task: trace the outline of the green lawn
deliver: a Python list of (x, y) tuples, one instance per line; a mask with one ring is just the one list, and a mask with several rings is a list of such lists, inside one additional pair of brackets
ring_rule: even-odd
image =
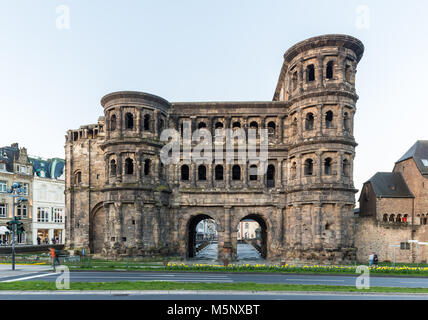
[[(385, 292), (408, 293), (423, 293), (428, 294), (428, 288), (402, 288), (380, 287), (373, 287), (369, 289), (364, 289), (360, 290), (353, 286), (306, 285), (276, 284), (240, 283), (188, 283), (166, 282), (155, 281), (147, 282), (138, 281), (134, 282), (126, 281), (118, 282), (99, 282), (95, 283), (81, 282), (73, 282), (69, 285), (71, 290), (224, 290), (257, 291), (319, 291), (342, 292)], [(46, 281), (20, 281), (22, 282), (0, 283), (0, 290), (30, 290), (34, 291), (43, 290), (56, 290), (55, 283)]]

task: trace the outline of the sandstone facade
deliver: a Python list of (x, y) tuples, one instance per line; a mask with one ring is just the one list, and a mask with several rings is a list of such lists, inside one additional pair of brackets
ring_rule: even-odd
[[(152, 253), (167, 254), (178, 253), (183, 256), (192, 257), (195, 251), (195, 227), (201, 219), (210, 218), (217, 222), (219, 258), (236, 259), (237, 230), (240, 220), (254, 219), (261, 225), (262, 255), (270, 259), (282, 258), (291, 261), (309, 261), (342, 262), (355, 259), (353, 213), (356, 190), (353, 183), (353, 164), (356, 143), (353, 134), (355, 107), (358, 97), (355, 90), (355, 72), (364, 50), (363, 44), (355, 38), (344, 35), (326, 35), (305, 40), (290, 48), (285, 54), (273, 101), (255, 102), (181, 102), (171, 103), (159, 97), (141, 92), (116, 92), (107, 95), (100, 100), (105, 112), (97, 124), (84, 126), (77, 130), (68, 130), (66, 137), (66, 177), (67, 243), (70, 248), (86, 248), (92, 252), (110, 256), (121, 254), (140, 255)], [(255, 179), (250, 174), (250, 163), (244, 164), (233, 163), (185, 164), (184, 158), (177, 164), (163, 165), (160, 160), (160, 151), (164, 144), (159, 138), (164, 127), (174, 128), (181, 133), (186, 121), (191, 122), (191, 129), (205, 128), (212, 132), (220, 128), (265, 128), (269, 130), (269, 144), (268, 173)]]

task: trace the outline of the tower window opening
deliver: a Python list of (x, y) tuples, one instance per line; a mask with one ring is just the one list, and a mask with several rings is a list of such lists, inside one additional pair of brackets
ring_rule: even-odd
[(189, 166), (187, 165), (182, 165), (181, 168), (181, 180), (184, 181), (188, 181), (189, 179)]
[(221, 122), (216, 122), (215, 127), (215, 129), (222, 129), (223, 127), (223, 123)]
[(266, 177), (267, 175), (267, 186), (268, 188), (276, 186), (275, 185), (275, 166), (273, 165), (268, 165), (267, 172)]
[(134, 126), (134, 118), (132, 113), (126, 113), (125, 116), (125, 128), (128, 129), (132, 130)]
[(217, 165), (215, 168), (215, 180), (223, 180), (223, 166), (221, 165)]
[(198, 125), (198, 129), (205, 128), (206, 128), (206, 123), (204, 122), (200, 122)]
[(325, 117), (325, 122), (326, 128), (332, 128), (333, 126), (333, 112), (331, 111), (327, 111)]
[(113, 114), (110, 119), (110, 129), (111, 131), (115, 131), (116, 129), (116, 122), (117, 120), (116, 115)]
[(233, 123), (232, 128), (241, 128), (241, 126), (240, 122), (237, 121)]
[(232, 168), (232, 180), (241, 180), (241, 169), (239, 165), (234, 165)]
[(327, 64), (326, 71), (326, 78), (328, 79), (332, 79), (333, 77), (333, 61), (329, 61)]
[(315, 69), (313, 64), (307, 66), (307, 81), (310, 82), (315, 81)]
[(257, 165), (251, 165), (249, 169), (249, 180), (252, 181), (257, 181)]
[(116, 176), (117, 172), (117, 167), (116, 162), (113, 158), (110, 162), (110, 175), (112, 176)]
[(306, 159), (305, 163), (304, 164), (304, 174), (307, 176), (312, 176), (313, 174), (313, 160), (311, 159)]
[(324, 174), (327, 175), (331, 175), (332, 173), (332, 159), (330, 158), (326, 158), (324, 162)]
[(346, 159), (344, 159), (342, 163), (343, 169), (343, 176), (345, 177), (349, 177), (350, 175), (350, 164), (348, 160)]
[(314, 115), (312, 113), (308, 113), (306, 116), (305, 127), (306, 130), (313, 130), (314, 126)]
[(276, 125), (275, 122), (272, 121), (268, 123), (268, 135), (270, 136), (274, 136), (275, 134), (276, 129)]
[(79, 171), (75, 173), (75, 185), (80, 185), (82, 183), (81, 172)]
[(150, 159), (146, 159), (144, 162), (144, 175), (147, 176), (150, 174), (151, 161)]
[(133, 160), (131, 158), (127, 158), (125, 161), (125, 174), (132, 175), (134, 172), (134, 167)]
[(150, 130), (150, 116), (151, 115), (147, 114), (145, 115), (144, 116), (143, 127), (146, 131)]
[(198, 168), (198, 180), (200, 180), (205, 181), (206, 179), (206, 166), (202, 165), (201, 164)]
[(383, 217), (383, 222), (387, 222), (388, 220), (388, 214), (384, 214)]
[(350, 131), (351, 124), (350, 123), (350, 118), (347, 112), (345, 112), (343, 116), (343, 127), (345, 131), (349, 133)]
[(395, 220), (395, 215), (393, 214), (391, 214), (389, 218), (389, 222), (394, 222)]

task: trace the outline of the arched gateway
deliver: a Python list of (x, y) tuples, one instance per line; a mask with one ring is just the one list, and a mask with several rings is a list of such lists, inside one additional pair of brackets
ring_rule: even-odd
[(105, 226), (105, 222), (106, 216), (104, 207), (101, 202), (101, 204), (96, 205), (92, 211), (90, 218), (89, 231), (89, 246), (91, 253), (102, 253), (104, 246)]
[[(245, 242), (254, 246), (260, 254), (260, 258), (267, 259), (267, 245), (268, 240), (267, 233), (267, 225), (263, 217), (257, 214), (249, 214), (244, 217), (240, 220), (236, 229), (239, 233), (238, 229), (241, 222), (248, 221), (254, 221), (258, 223), (259, 227), (256, 231), (257, 235), (254, 239), (246, 240)], [(240, 257), (237, 249), (236, 256), (239, 261)], [(240, 236), (245, 240), (245, 235), (243, 234)], [(245, 229), (245, 222), (244, 227)]]
[(197, 252), (196, 248), (197, 236), (197, 232), (196, 228), (199, 223), (204, 220), (214, 220), (213, 218), (208, 215), (204, 214), (199, 214), (195, 216), (192, 216), (188, 221), (186, 230), (187, 235), (186, 256), (188, 258), (193, 258), (195, 257)]

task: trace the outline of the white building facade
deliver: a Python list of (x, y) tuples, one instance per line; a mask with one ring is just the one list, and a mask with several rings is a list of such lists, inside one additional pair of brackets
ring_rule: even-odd
[(34, 166), (33, 195), (33, 233), (32, 244), (64, 244), (65, 240), (65, 195), (64, 197), (65, 184), (64, 175), (61, 169), (63, 162), (59, 159), (42, 160), (40, 158), (36, 159), (30, 159)]

